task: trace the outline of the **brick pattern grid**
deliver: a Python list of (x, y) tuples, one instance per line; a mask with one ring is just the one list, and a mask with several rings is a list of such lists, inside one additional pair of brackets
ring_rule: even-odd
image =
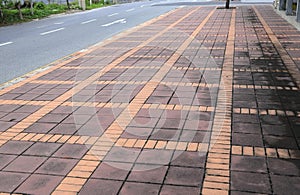
[(300, 33), (276, 15), (270, 6), (245, 6), (228, 10), (211, 8), (188, 7), (175, 10), (143, 24), (136, 28), (123, 33), (104, 43), (90, 48), (85, 52), (76, 53), (52, 64), (51, 68), (19, 83), (8, 87), (0, 91), (0, 182), (0, 192), (7, 194), (13, 193), (60, 194), (86, 194), (95, 193), (118, 194), (140, 194), (144, 193), (163, 194), (238, 194), (245, 193), (276, 194), (293, 193), (299, 191), (300, 174), (298, 169), (300, 161), (298, 125), (300, 112), (298, 91), (299, 87), (300, 47), (296, 39), (300, 37)]

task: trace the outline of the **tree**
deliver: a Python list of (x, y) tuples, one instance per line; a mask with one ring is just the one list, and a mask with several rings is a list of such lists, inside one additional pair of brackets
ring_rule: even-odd
[(21, 7), (22, 3), (21, 1), (23, 0), (16, 0), (15, 3), (15, 5), (19, 12), (19, 16), (20, 20), (23, 20), (23, 16), (21, 11)]
[(228, 9), (230, 8), (229, 4), (230, 6), (230, 0), (226, 0), (226, 3), (225, 8)]
[(34, 15), (33, 2), (33, 0), (30, 0), (30, 9), (31, 15)]
[(4, 16), (2, 8), (3, 4), (2, 0), (0, 0), (0, 12), (1, 22), (4, 20)]
[(70, 11), (70, 5), (69, 0), (66, 0), (67, 6)]

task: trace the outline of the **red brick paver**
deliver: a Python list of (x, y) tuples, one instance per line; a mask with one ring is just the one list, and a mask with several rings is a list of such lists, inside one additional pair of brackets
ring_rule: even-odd
[(299, 90), (299, 54), (300, 46), (296, 43), (300, 33), (277, 15), (270, 6), (243, 6), (226, 10), (213, 7), (190, 7), (180, 8), (154, 19), (91, 48), (84, 52), (77, 53), (47, 70), (0, 91), (0, 193), (50, 194), (232, 194), (252, 193), (269, 194), (295, 194), (300, 188), (299, 183), (300, 179), (299, 122), (300, 113)]

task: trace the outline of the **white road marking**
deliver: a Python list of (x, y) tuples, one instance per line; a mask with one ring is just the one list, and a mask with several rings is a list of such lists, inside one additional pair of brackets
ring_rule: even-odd
[[(36, 28), (41, 29), (39, 28), (44, 28), (52, 25), (46, 24), (48, 25), (44, 25), (36, 27)], [(56, 22), (52, 24), (56, 25), (65, 24), (63, 23), (65, 22)]]
[(57, 29), (45, 32), (39, 34), (41, 35), (45, 35), (59, 31), (66, 29), (64, 28), (61, 28)]
[(126, 12), (134, 11), (136, 9), (134, 8), (126, 10)]
[(110, 17), (120, 14), (118, 13), (114, 13), (109, 15), (107, 16)]
[(142, 8), (146, 6), (147, 5), (141, 5), (140, 7)]
[(81, 24), (85, 24), (90, 23), (96, 21), (96, 19), (92, 19), (87, 21), (81, 23)]
[(38, 29), (43, 28), (48, 26), (50, 25), (45, 25), (37, 27)]
[(126, 18), (122, 18), (124, 19), (117, 20), (110, 23), (108, 23), (101, 26), (105, 27), (110, 26), (114, 24), (121, 23), (126, 23)]
[(12, 42), (6, 42), (4, 43), (0, 43), (0, 47), (3, 46), (8, 45), (14, 43)]

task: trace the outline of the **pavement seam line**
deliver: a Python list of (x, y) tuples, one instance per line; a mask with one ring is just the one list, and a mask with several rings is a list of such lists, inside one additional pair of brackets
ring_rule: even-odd
[[(82, 165), (79, 163), (75, 165), (75, 166), (58, 186), (54, 191), (53, 194), (60, 194), (61, 191), (69, 191), (62, 188), (65, 179), (72, 177), (79, 177), (88, 178), (101, 162), (101, 161), (114, 145), (117, 140), (120, 136), (124, 129), (120, 126), (127, 126), (131, 120), (127, 115), (127, 111), (123, 111), (113, 122), (106, 130), (100, 138), (96, 142), (88, 151), (86, 155), (81, 159), (86, 160), (92, 160), (96, 162), (92, 169), (88, 172), (86, 174), (82, 174), (82, 171), (77, 171), (77, 167)], [(195, 31), (189, 37), (179, 48), (177, 53), (173, 54), (172, 56), (163, 66), (152, 78), (143, 88), (135, 97), (127, 107), (132, 117), (137, 114), (140, 108), (142, 108), (144, 102), (146, 98), (150, 96), (155, 87), (160, 81), (176, 61), (180, 56), (180, 55), (193, 39), (195, 35), (197, 35), (213, 13), (214, 13), (215, 9), (210, 12), (210, 13), (201, 23)], [(166, 28), (155, 36), (149, 39), (147, 44), (142, 44), (142, 46), (145, 46), (149, 43), (169, 30), (200, 9), (201, 8), (196, 8)], [(99, 147), (102, 149), (101, 156), (96, 156), (89, 151), (97, 152)], [(136, 48), (127, 54), (131, 55), (138, 51), (141, 46)], [(84, 184), (80, 185), (82, 186), (78, 186), (78, 192), (80, 191)], [(115, 143), (107, 147), (107, 144), (112, 142)]]
[[(215, 108), (210, 106), (200, 105), (195, 106), (176, 104), (165, 104), (149, 103), (145, 103), (141, 108), (161, 109), (162, 110), (189, 110), (206, 112), (210, 112), (214, 111)], [(105, 103), (101, 103), (101, 102), (96, 104), (89, 102), (78, 102), (66, 101), (60, 105), (65, 106), (71, 107), (74, 106), (91, 107), (104, 108), (126, 108), (127, 105), (128, 107), (128, 103), (110, 103), (112, 102)], [(40, 101), (42, 102), (32, 101), (34, 102), (28, 101), (10, 100), (11, 101), (4, 100), (2, 104), (0, 101), (0, 105), (10, 104), (11, 105), (45, 105), (50, 101)], [(294, 116), (296, 115), (291, 113), (293, 112), (290, 112), (289, 116)], [(254, 112), (252, 108), (251, 110), (247, 111), (250, 113)], [(282, 112), (279, 110), (275, 110), (281, 115), (283, 115), (278, 112)], [(241, 107), (238, 111), (237, 109), (236, 112), (240, 112)], [(269, 111), (273, 112), (273, 109)], [(262, 112), (266, 110), (261, 110)]]
[[(213, 123), (212, 132), (210, 141), (210, 145), (208, 150), (206, 166), (205, 165), (206, 170), (203, 183), (202, 194), (229, 194), (230, 188), (230, 167), (229, 163), (230, 155), (230, 149), (226, 148), (231, 145), (231, 118), (232, 96), (232, 92), (233, 86), (232, 82), (233, 78), (234, 47), (235, 37), (235, 23), (236, 11), (237, 10), (233, 9), (228, 34), (227, 42), (224, 56), (225, 56), (221, 78), (216, 107), (215, 115)], [(228, 161), (224, 162), (224, 159), (228, 159)]]
[[(208, 143), (192, 142), (173, 140), (165, 140), (147, 139), (125, 138), (118, 138), (115, 145), (122, 147), (134, 148), (161, 149), (175, 149), (179, 151), (195, 151), (202, 152), (207, 151)], [(92, 145), (96, 142), (99, 137), (95, 136), (79, 136), (75, 135), (57, 134), (32, 133), (31, 133), (21, 133), (11, 139), (14, 141), (27, 141), (45, 143), (59, 143), (63, 144), (67, 143), (70, 144), (78, 144), (82, 145), (87, 144)], [(172, 147), (166, 148), (172, 143)], [(132, 144), (128, 146), (128, 142), (131, 142)], [(227, 144), (227, 150), (229, 150), (229, 146)], [(98, 148), (94, 148), (95, 152)], [(0, 135), (0, 142), (2, 136)], [(2, 135), (7, 136), (9, 135)]]
[[(188, 86), (201, 87), (205, 87), (209, 88), (214, 87), (218, 87), (218, 85), (216, 84), (205, 83), (187, 82), (161, 82), (161, 83), (170, 85), (179, 86)], [(102, 81), (97, 81), (94, 83), (99, 84), (108, 84), (106, 85), (113, 84), (123, 84), (138, 85), (142, 85), (148, 82), (146, 81), (118, 81), (104, 80), (100, 80)], [(42, 80), (36, 80), (33, 82), (30, 83), (41, 84), (45, 83), (48, 81)], [(56, 84), (61, 83), (60, 81), (56, 81), (54, 80), (50, 83), (52, 84)], [(74, 84), (77, 82), (68, 82), (68, 84)], [(39, 102), (41, 101), (35, 100), (29, 100), (31, 101), (35, 101)], [(28, 100), (20, 100), (23, 101), (30, 101)], [(251, 87), (249, 84), (249, 88)], [(7, 100), (10, 101), (12, 100)], [(19, 100), (14, 100), (17, 101)]]
[(256, 14), (259, 20), (262, 24), (262, 25), (271, 41), (275, 47), (282, 60), (286, 66), (294, 81), (295, 81), (298, 88), (300, 87), (300, 73), (298, 68), (292, 58), (287, 52), (281, 44), (277, 37), (272, 30), (268, 24), (254, 5), (252, 7)]
[[(13, 126), (9, 128), (6, 132), (12, 132), (21, 133), (25, 129), (38, 120), (60, 105), (65, 101), (71, 97), (76, 93), (82, 89), (95, 81), (102, 75), (113, 68), (132, 54), (137, 51), (141, 47), (145, 46), (157, 37), (161, 35), (169, 29), (173, 27), (173, 23), (163, 31), (150, 38), (143, 42), (137, 47), (134, 48), (112, 62), (105, 67), (104, 70), (101, 70), (75, 86), (73, 88), (62, 94), (54, 100), (45, 105), (41, 108), (32, 114), (28, 116)], [(171, 11), (171, 12), (144, 23), (136, 28), (134, 28), (136, 31), (141, 28), (149, 25), (175, 12), (176, 11)], [(102, 45), (98, 46), (96, 45), (91, 47), (91, 49), (81, 54), (80, 56), (83, 56), (97, 49), (98, 48), (103, 47)], [(121, 35), (116, 36), (118, 37), (122, 35), (124, 36), (128, 33), (132, 32), (132, 30), (128, 30), (125, 34), (121, 33)], [(30, 78), (29, 81), (34, 79), (39, 75), (35, 75), (33, 79)], [(1, 142), (0, 146), (7, 142)], [(108, 43), (112, 42), (114, 40), (109, 40)], [(26, 82), (24, 81), (18, 85), (23, 85), (21, 84)], [(180, 21), (182, 20), (177, 20)], [(15, 85), (11, 86), (12, 87)], [(10, 140), (5, 140), (8, 141)]]

